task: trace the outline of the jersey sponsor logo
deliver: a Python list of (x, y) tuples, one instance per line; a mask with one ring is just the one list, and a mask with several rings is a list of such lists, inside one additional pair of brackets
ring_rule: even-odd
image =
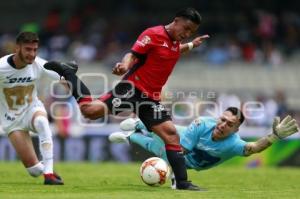
[(6, 113), (5, 112), (5, 116), (6, 120), (13, 121), (15, 120), (15, 117), (11, 116)]
[(15, 78), (11, 78), (11, 76), (6, 77), (7, 79), (7, 81), (3, 83), (11, 84), (9, 83), (26, 83), (34, 81), (34, 80), (30, 78), (32, 77), (23, 77)]
[(149, 36), (145, 35), (142, 39), (141, 42), (145, 44), (146, 45), (150, 43), (151, 42), (151, 38)]
[(150, 43), (151, 42), (151, 38), (149, 36), (145, 35), (140, 41), (138, 40), (137, 39), (137, 44), (143, 46), (143, 47)]

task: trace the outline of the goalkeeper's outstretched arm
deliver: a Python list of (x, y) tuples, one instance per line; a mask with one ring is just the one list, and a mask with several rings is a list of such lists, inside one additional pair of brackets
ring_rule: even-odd
[(280, 118), (278, 117), (275, 118), (273, 124), (273, 129), (272, 133), (262, 138), (261, 138), (255, 142), (250, 142), (245, 145), (244, 154), (246, 156), (252, 155), (252, 154), (261, 152), (270, 146), (276, 141), (282, 139), (291, 135), (299, 131), (299, 129), (298, 124), (297, 124), (295, 119), (294, 119), (290, 116), (286, 116), (280, 123)]

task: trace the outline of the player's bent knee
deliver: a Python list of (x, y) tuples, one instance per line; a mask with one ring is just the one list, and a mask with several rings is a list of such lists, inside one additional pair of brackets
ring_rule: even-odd
[(161, 137), (166, 144), (171, 144), (175, 145), (179, 144), (179, 137), (177, 133), (176, 134), (176, 130), (174, 131), (164, 131), (166, 132), (162, 134)]
[(167, 132), (165, 133), (169, 136), (178, 136), (177, 133), (176, 128), (172, 126), (166, 128), (165, 127), (164, 132)]
[(166, 132), (165, 137), (166, 135), (166, 143), (171, 144), (179, 144), (179, 135), (177, 133), (176, 128), (170, 127), (168, 128), (167, 128), (165, 132)]
[(160, 124), (152, 127), (152, 131), (153, 131), (163, 140), (165, 144), (171, 144), (175, 145), (179, 144), (179, 137), (177, 133), (176, 129), (173, 124), (169, 124), (166, 122), (167, 123)]
[(95, 120), (99, 118), (101, 118), (101, 116), (98, 116), (98, 114), (94, 112), (84, 112), (86, 113), (82, 113), (84, 117), (91, 120)]
[(93, 106), (89, 104), (87, 104), (80, 107), (80, 109), (82, 114), (85, 118), (93, 120), (103, 117), (104, 113), (104, 109), (100, 107)]
[(44, 165), (40, 162), (35, 165), (31, 167), (26, 168), (28, 172), (32, 177), (36, 177), (40, 176), (43, 172), (44, 168)]

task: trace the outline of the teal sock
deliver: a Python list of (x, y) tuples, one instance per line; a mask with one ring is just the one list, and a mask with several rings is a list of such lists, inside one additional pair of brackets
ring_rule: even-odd
[(136, 130), (147, 130), (147, 129), (143, 122), (139, 120), (136, 126)]
[(156, 156), (161, 158), (168, 162), (165, 149), (165, 145), (163, 141), (157, 136), (154, 134), (147, 134), (152, 136), (151, 137), (140, 133), (134, 133), (128, 138), (130, 138), (130, 142), (137, 144), (146, 150), (152, 153)]

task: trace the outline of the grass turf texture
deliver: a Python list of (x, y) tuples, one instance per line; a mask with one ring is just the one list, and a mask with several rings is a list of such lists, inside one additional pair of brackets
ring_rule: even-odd
[(299, 186), (300, 170), (296, 168), (262, 168), (248, 169), (243, 167), (227, 166), (220, 166), (210, 170), (199, 172), (189, 171), (189, 175), (194, 183), (208, 189), (204, 192), (177, 191), (169, 189), (170, 181), (160, 187), (151, 187), (143, 184), (139, 176), (139, 163), (124, 164), (108, 163), (57, 163), (55, 166), (57, 171), (63, 178), (65, 182), (65, 186), (43, 186), (43, 177), (33, 178), (28, 175), (20, 162), (0, 162), (0, 199), (20, 198), (37, 199), (35, 198), (51, 199), (72, 199), (98, 198), (109, 199), (173, 199), (206, 198), (204, 199), (219, 198), (229, 199), (236, 198), (247, 198), (251, 199), (264, 198), (270, 198), (291, 199), (300, 198), (300, 190)]

